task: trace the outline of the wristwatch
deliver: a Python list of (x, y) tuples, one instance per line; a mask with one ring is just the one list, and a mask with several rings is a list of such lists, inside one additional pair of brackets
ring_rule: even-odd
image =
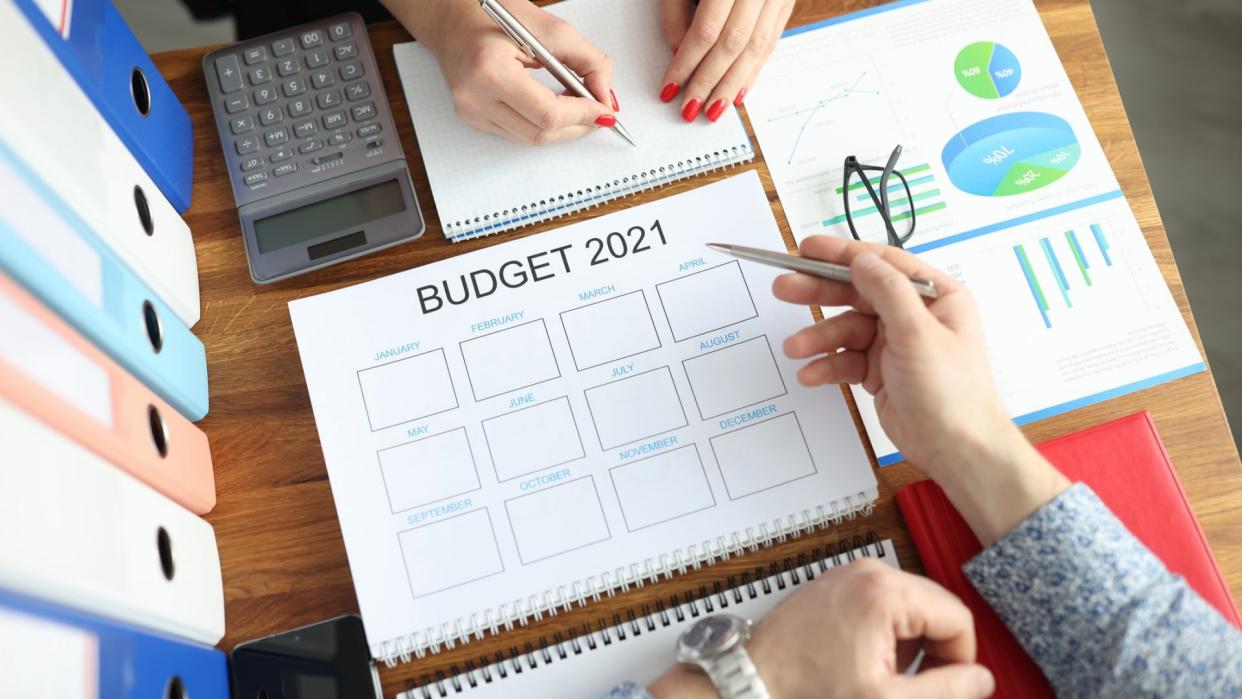
[(677, 642), (676, 659), (680, 662), (696, 665), (705, 672), (723, 699), (768, 699), (769, 693), (745, 647), (750, 638), (750, 620), (728, 614), (717, 614), (698, 621), (683, 633)]

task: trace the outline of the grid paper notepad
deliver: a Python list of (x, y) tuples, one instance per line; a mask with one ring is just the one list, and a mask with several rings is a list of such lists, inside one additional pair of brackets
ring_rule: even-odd
[[(614, 90), (622, 106), (618, 116), (639, 144), (634, 148), (606, 128), (576, 141), (539, 147), (511, 142), (492, 134), (475, 131), (456, 116), (449, 90), (431, 51), (414, 41), (394, 46), (395, 57), (445, 237), (458, 241), (518, 228), (571, 213), (698, 174), (752, 160), (754, 152), (740, 116), (731, 109), (714, 125), (703, 118), (690, 125), (682, 121), (675, 104), (663, 104), (658, 97), (670, 53), (661, 36), (658, 3), (617, 0), (571, 0), (548, 7), (550, 12), (566, 20), (614, 59)], [(564, 89), (544, 70), (538, 70), (536, 78), (559, 92)]]

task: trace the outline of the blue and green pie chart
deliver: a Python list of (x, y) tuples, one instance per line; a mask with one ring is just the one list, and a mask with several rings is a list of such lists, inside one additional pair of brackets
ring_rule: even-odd
[(991, 41), (979, 41), (966, 46), (959, 52), (955, 61), (955, 74), (958, 82), (969, 93), (977, 97), (987, 99), (996, 99), (1008, 95), (1017, 87), (1021, 77), (1021, 68), (1017, 58), (1009, 49), (1002, 45)]
[(1036, 190), (1055, 182), (1068, 173), (1080, 159), (1080, 146), (1069, 123), (1057, 116), (1041, 112), (1017, 112), (994, 116), (969, 126), (951, 138), (942, 151), (942, 161), (951, 181), (958, 189), (971, 194), (996, 197), (1016, 195)]

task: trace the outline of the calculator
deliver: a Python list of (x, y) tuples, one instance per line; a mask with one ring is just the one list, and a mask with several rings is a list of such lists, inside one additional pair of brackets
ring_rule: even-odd
[(246, 41), (205, 55), (202, 64), (240, 221), (252, 279), (257, 283), (268, 283), (418, 238), (425, 228), (362, 16), (348, 13)]

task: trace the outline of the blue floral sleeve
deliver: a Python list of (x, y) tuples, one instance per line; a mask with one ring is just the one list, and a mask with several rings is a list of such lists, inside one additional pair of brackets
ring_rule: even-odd
[(1039, 666), (1060, 697), (1242, 697), (1242, 634), (1136, 539), (1085, 484), (1074, 485), (966, 564), (963, 571)]

